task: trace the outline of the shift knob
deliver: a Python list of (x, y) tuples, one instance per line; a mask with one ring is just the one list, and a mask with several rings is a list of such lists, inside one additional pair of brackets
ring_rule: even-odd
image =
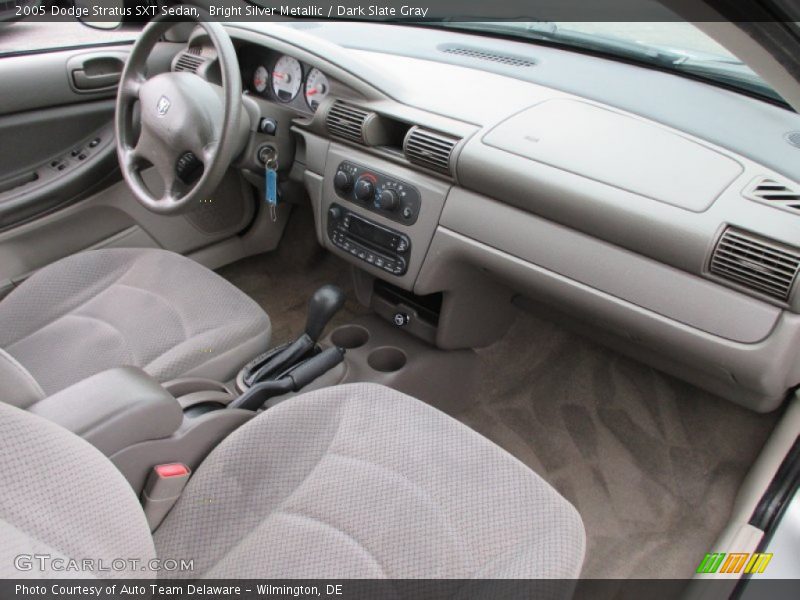
[(316, 343), (325, 327), (332, 318), (342, 307), (345, 301), (345, 296), (342, 290), (337, 286), (328, 284), (318, 289), (312, 296), (309, 302), (306, 327), (304, 332)]

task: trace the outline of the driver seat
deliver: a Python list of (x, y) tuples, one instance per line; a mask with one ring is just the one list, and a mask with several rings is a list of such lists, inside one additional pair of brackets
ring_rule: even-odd
[(268, 348), (270, 339), (270, 320), (258, 304), (214, 272), (179, 254), (159, 249), (126, 248), (91, 250), (69, 256), (38, 271), (0, 302), (0, 372), (5, 402), (23, 407), (99, 372), (119, 366), (138, 366), (161, 382), (192, 375), (226, 382), (250, 359)]

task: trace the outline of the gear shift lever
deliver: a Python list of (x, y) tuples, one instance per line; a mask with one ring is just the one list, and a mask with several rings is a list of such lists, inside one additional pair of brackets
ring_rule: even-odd
[(272, 380), (277, 378), (294, 366), (314, 355), (317, 350), (317, 342), (325, 327), (336, 313), (340, 310), (344, 303), (345, 297), (341, 289), (334, 285), (325, 285), (317, 290), (309, 301), (306, 327), (304, 334), (294, 341), (279, 347), (272, 349), (249, 362), (242, 370), (240, 378), (246, 388), (261, 382)]
[(316, 343), (325, 327), (333, 317), (342, 307), (345, 301), (345, 296), (342, 290), (337, 286), (329, 284), (320, 288), (314, 293), (309, 301), (305, 333)]

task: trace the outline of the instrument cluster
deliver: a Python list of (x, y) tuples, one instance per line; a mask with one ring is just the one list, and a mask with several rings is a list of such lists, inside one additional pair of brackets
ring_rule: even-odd
[(258, 47), (246, 46), (239, 50), (240, 64), (244, 89), (253, 94), (307, 111), (314, 112), (330, 92), (331, 84), (329, 79), (322, 71), (299, 61), (293, 57)]

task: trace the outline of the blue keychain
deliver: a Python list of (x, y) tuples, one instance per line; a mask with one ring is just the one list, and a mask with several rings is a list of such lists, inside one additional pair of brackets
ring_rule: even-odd
[(277, 156), (276, 154), (266, 162), (265, 179), (265, 200), (269, 207), (270, 215), (273, 222), (277, 220), (278, 186), (278, 176), (277, 172), (278, 168)]

